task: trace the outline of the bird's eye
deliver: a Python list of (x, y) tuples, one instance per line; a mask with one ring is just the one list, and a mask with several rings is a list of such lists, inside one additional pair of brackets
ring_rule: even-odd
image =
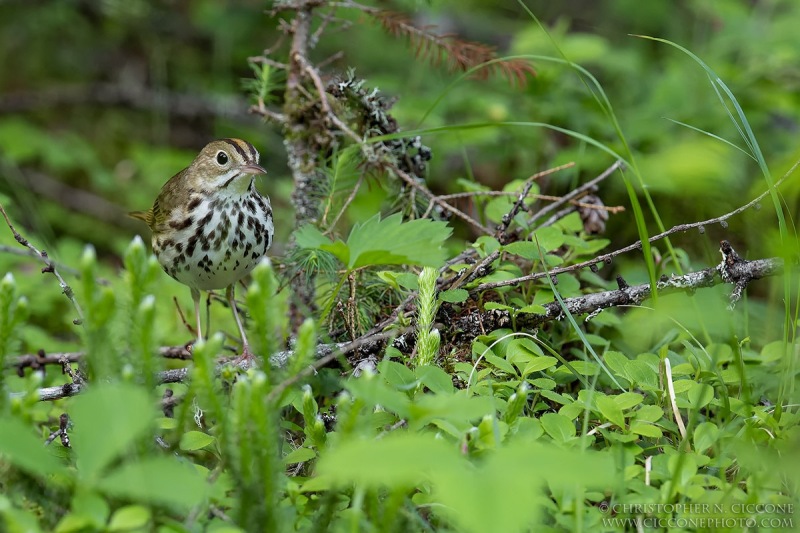
[(223, 151), (219, 151), (216, 156), (216, 160), (219, 165), (223, 166), (227, 164), (229, 159), (227, 154)]

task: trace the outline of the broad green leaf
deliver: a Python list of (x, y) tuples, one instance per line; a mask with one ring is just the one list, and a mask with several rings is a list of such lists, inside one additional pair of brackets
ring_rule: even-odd
[(144, 389), (126, 383), (97, 383), (90, 390), (76, 398), (70, 413), (76, 429), (72, 436), (75, 451), (78, 457), (78, 472), (84, 479), (94, 479), (100, 476), (102, 469), (117, 457), (127, 451), (133, 441), (155, 425), (156, 413), (153, 405)]
[(630, 426), (630, 431), (633, 433), (652, 438), (661, 438), (663, 435), (661, 430), (658, 426), (639, 420), (632, 420)]
[(103, 496), (94, 491), (78, 490), (72, 500), (72, 513), (73, 517), (81, 517), (87, 519), (90, 526), (97, 529), (102, 529), (108, 519), (110, 512), (109, 504)]
[(452, 376), (437, 366), (427, 365), (415, 369), (415, 373), (419, 381), (435, 393), (440, 394), (451, 394), (454, 390)]
[(494, 355), (490, 353), (487, 353), (484, 358), (488, 362), (499, 369), (511, 375), (516, 375), (517, 373), (514, 367), (505, 359)]
[(624, 364), (626, 374), (629, 380), (637, 384), (646, 390), (655, 390), (658, 386), (658, 377), (651, 367), (645, 362), (638, 360), (629, 360)]
[(613, 397), (602, 395), (595, 396), (595, 402), (601, 414), (612, 423), (621, 428), (625, 429), (625, 419), (621, 409)]
[(609, 368), (619, 377), (628, 378), (628, 375), (626, 369), (626, 365), (630, 360), (622, 353), (615, 351), (607, 351), (603, 356), (604, 361)]
[(439, 292), (438, 296), (439, 300), (446, 302), (453, 303), (461, 303), (467, 300), (469, 296), (468, 290), (460, 289), (452, 289)]
[(541, 356), (535, 358), (527, 364), (523, 372), (522, 373), (524, 377), (532, 373), (544, 370), (553, 366), (558, 362), (556, 358), (549, 356)]
[(698, 383), (688, 391), (688, 395), (687, 396), (691, 406), (697, 409), (704, 407), (714, 398), (714, 389), (710, 385), (703, 383)]
[(445, 513), (454, 525), (451, 530), (469, 533), (510, 532), (537, 530), (537, 524), (542, 524), (544, 511), (553, 504), (541, 487), (546, 485), (552, 487), (554, 493), (565, 496), (574, 494), (574, 486), (603, 488), (613, 476), (614, 469), (611, 457), (588, 452), (579, 455), (527, 439), (522, 439), (486, 455), (480, 464), (437, 469), (431, 475), (432, 492), (436, 502), (442, 506), (438, 512)]
[(164, 505), (183, 509), (187, 509), (199, 504), (207, 496), (208, 488), (206, 480), (191, 465), (183, 464), (172, 458), (154, 457), (138, 461), (127, 462), (107, 475), (98, 483), (98, 487), (109, 495), (138, 502)]
[(199, 431), (188, 431), (181, 436), (179, 448), (185, 451), (192, 451), (201, 449), (212, 444), (216, 441), (215, 437)]
[(2, 460), (9, 462), (24, 471), (39, 478), (55, 474), (65, 474), (66, 472), (55, 456), (43, 445), (43, 441), (36, 438), (31, 432), (31, 428), (18, 419), (10, 418), (0, 418), (0, 456)]
[(108, 528), (109, 531), (128, 531), (136, 529), (142, 529), (146, 527), (150, 521), (151, 517), (151, 512), (148, 507), (137, 505), (131, 505), (118, 509), (112, 516)]
[(581, 375), (593, 376), (599, 372), (599, 367), (596, 363), (588, 361), (571, 361), (570, 364), (572, 370), (565, 366), (559, 367), (556, 372), (561, 373), (571, 374), (573, 370)]
[(324, 245), (329, 245), (333, 242), (320, 232), (319, 229), (312, 225), (308, 224), (301, 227), (294, 232), (295, 241), (298, 247), (303, 248), (319, 249)]
[(512, 306), (507, 305), (497, 302), (487, 302), (483, 305), (485, 310), (503, 310), (510, 311), (514, 309)]
[(536, 244), (538, 241), (538, 246), (545, 252), (550, 252), (559, 248), (564, 244), (564, 235), (562, 229), (556, 226), (547, 226), (536, 230), (531, 239)]
[(529, 338), (522, 338), (515, 338), (508, 342), (507, 349), (507, 357), (511, 358), (519, 354), (523, 354), (528, 356), (525, 360), (528, 361), (532, 359), (530, 356), (543, 356), (543, 349), (535, 342)]
[(90, 517), (74, 512), (70, 512), (60, 519), (53, 533), (78, 533), (94, 526), (90, 518)]
[(520, 308), (517, 311), (517, 313), (538, 314), (544, 314), (546, 311), (544, 307), (540, 305), (536, 304), (531, 304)]
[(680, 394), (694, 388), (698, 383), (692, 380), (688, 379), (683, 379), (679, 380), (673, 380), (673, 387), (676, 394)]
[(424, 433), (394, 432), (381, 439), (351, 439), (341, 442), (335, 447), (322, 453), (318, 462), (316, 471), (320, 475), (328, 477), (338, 484), (354, 484), (359, 487), (408, 487), (425, 480), (429, 480), (434, 472), (443, 469), (461, 470), (468, 467), (466, 460), (460, 455), (457, 448), (443, 439), (436, 439), (433, 435)]
[(455, 423), (472, 422), (495, 412), (491, 397), (481, 396), (468, 397), (464, 391), (459, 391), (453, 394), (423, 395), (410, 407), (411, 417), (409, 423), (411, 427), (419, 427), (435, 419), (443, 419)]
[(540, 420), (545, 431), (549, 435), (557, 442), (564, 442), (576, 436), (576, 429), (574, 424), (570, 419), (563, 415), (556, 413), (545, 413)]
[(640, 420), (647, 422), (656, 422), (660, 420), (664, 415), (663, 409), (659, 406), (655, 405), (643, 405), (635, 411), (635, 419)]
[(694, 439), (694, 447), (698, 452), (702, 452), (712, 446), (717, 441), (719, 433), (719, 429), (716, 424), (709, 422), (702, 422), (695, 428), (693, 437)]
[(620, 409), (625, 410), (629, 409), (643, 402), (644, 398), (641, 394), (631, 392), (627, 392), (612, 396)]
[(541, 257), (536, 243), (529, 241), (515, 241), (504, 246), (504, 250), (509, 253), (530, 260), (537, 260)]
[(316, 456), (316, 452), (310, 448), (304, 447), (298, 447), (288, 454), (283, 457), (283, 463), (287, 465), (305, 462), (314, 459)]
[(345, 244), (340, 241), (330, 244), (321, 244), (320, 248), (331, 252), (344, 262), (350, 270), (365, 266), (395, 264), (439, 267), (446, 258), (446, 253), (441, 247), (452, 231), (445, 222), (420, 219), (403, 222), (401, 214), (397, 213), (384, 219), (377, 215), (362, 223), (354, 226)]
[(389, 384), (401, 390), (409, 390), (417, 385), (417, 380), (413, 371), (404, 365), (395, 361), (385, 360), (378, 364), (380, 374)]
[(344, 385), (354, 397), (364, 401), (368, 404), (374, 406), (381, 406), (386, 409), (393, 412), (402, 417), (408, 416), (410, 401), (405, 393), (393, 389), (386, 385), (383, 381), (373, 374), (366, 373), (358, 378), (348, 380)]

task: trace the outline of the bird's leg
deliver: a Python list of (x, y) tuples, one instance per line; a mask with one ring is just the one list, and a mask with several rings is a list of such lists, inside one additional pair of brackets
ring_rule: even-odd
[(226, 294), (228, 302), (233, 312), (234, 317), (241, 336), (242, 344), (242, 354), (236, 361), (237, 364), (246, 361), (250, 362), (253, 358), (242, 322), (239, 315), (234, 296), (234, 289), (235, 283), (229, 286), (226, 290)]
[(202, 340), (201, 320), (200, 309), (200, 291), (196, 289), (192, 288), (191, 291), (194, 306), (196, 325), (197, 341)]

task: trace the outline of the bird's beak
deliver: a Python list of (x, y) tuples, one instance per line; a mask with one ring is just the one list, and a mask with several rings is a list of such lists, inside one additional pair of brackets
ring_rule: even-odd
[(268, 172), (264, 168), (259, 165), (255, 164), (247, 164), (242, 167), (242, 172), (246, 174), (251, 174), (256, 175), (261, 174), (265, 174)]

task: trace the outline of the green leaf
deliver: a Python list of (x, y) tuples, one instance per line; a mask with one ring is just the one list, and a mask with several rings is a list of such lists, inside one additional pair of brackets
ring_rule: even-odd
[(515, 241), (504, 246), (504, 250), (509, 253), (530, 260), (537, 260), (541, 257), (536, 243), (529, 241)]
[(207, 496), (208, 486), (205, 479), (190, 465), (182, 464), (171, 458), (155, 457), (126, 463), (106, 476), (98, 483), (98, 487), (111, 496), (130, 499), (137, 502), (159, 504), (183, 509), (187, 509), (199, 504)]
[(437, 366), (427, 365), (415, 369), (415, 373), (419, 381), (437, 394), (451, 394), (454, 390), (452, 376)]
[(468, 290), (460, 289), (452, 289), (439, 292), (438, 296), (439, 300), (446, 302), (453, 303), (461, 303), (467, 300), (469, 296)]
[(565, 442), (576, 436), (576, 429), (574, 424), (570, 419), (563, 415), (556, 413), (545, 413), (540, 420), (545, 431), (555, 442)]
[(190, 451), (198, 450), (210, 445), (216, 441), (215, 437), (199, 431), (188, 431), (181, 436), (180, 442), (179, 446), (181, 450)]
[(620, 409), (624, 410), (629, 409), (636, 406), (643, 402), (644, 398), (641, 394), (631, 392), (627, 392), (612, 396)]
[(549, 252), (557, 249), (563, 245), (565, 239), (562, 229), (556, 226), (547, 226), (536, 230), (534, 234), (531, 238), (535, 245), (538, 240), (538, 244), (544, 252)]
[(323, 476), (328, 476), (339, 484), (354, 484), (359, 487), (395, 487), (412, 486), (416, 483), (429, 478), (432, 470), (467, 468), (467, 464), (456, 448), (443, 439), (437, 439), (431, 434), (421, 433), (395, 432), (379, 440), (371, 439), (353, 439), (342, 442), (336, 447), (322, 454), (317, 465), (317, 473)]
[(659, 406), (655, 405), (642, 405), (635, 413), (635, 419), (647, 422), (656, 422), (660, 420), (664, 415), (663, 409)]
[(149, 508), (138, 505), (130, 505), (119, 509), (113, 514), (108, 527), (108, 531), (126, 531), (136, 529), (142, 529), (146, 527), (150, 521), (151, 517), (151, 512)]
[(655, 390), (658, 386), (658, 377), (652, 368), (645, 362), (638, 360), (628, 360), (625, 364), (625, 371), (629, 380), (637, 384), (646, 390)]
[(487, 353), (484, 358), (490, 363), (494, 366), (507, 373), (511, 375), (516, 375), (517, 373), (514, 367), (508, 361), (503, 358)]
[(301, 227), (294, 232), (295, 241), (298, 247), (304, 248), (319, 249), (324, 245), (329, 245), (333, 243), (329, 238), (322, 234), (319, 229), (312, 225), (308, 224)]
[(601, 414), (612, 423), (621, 428), (625, 429), (625, 423), (624, 416), (621, 409), (617, 404), (613, 397), (603, 395), (601, 396), (596, 396), (595, 402)]
[(316, 452), (310, 448), (304, 447), (298, 447), (288, 454), (283, 457), (283, 463), (287, 465), (305, 462), (316, 458)]
[(505, 310), (509, 311), (514, 309), (513, 307), (496, 302), (487, 302), (483, 305), (485, 310)]
[(402, 417), (408, 416), (410, 402), (406, 394), (390, 388), (383, 381), (373, 374), (366, 373), (357, 378), (348, 380), (345, 386), (355, 398), (360, 399), (373, 406), (381, 406), (386, 409), (391, 411)]
[(55, 474), (64, 474), (65, 470), (54, 455), (44, 446), (42, 440), (37, 439), (31, 432), (31, 428), (16, 418), (0, 418), (0, 455), (3, 461), (7, 461), (24, 471), (32, 475), (43, 477)]
[(710, 385), (703, 383), (696, 383), (688, 392), (687, 396), (691, 406), (696, 409), (702, 408), (712, 400), (714, 396), (714, 389)]
[(543, 314), (546, 312), (545, 308), (541, 305), (535, 304), (531, 304), (520, 308), (517, 311), (517, 313), (538, 314)]
[(96, 529), (102, 529), (107, 522), (110, 511), (109, 505), (103, 496), (93, 491), (78, 490), (72, 501), (72, 516), (85, 518), (90, 526)]
[(98, 479), (102, 469), (117, 457), (126, 451), (136, 438), (142, 435), (155, 424), (156, 413), (153, 405), (144, 389), (126, 383), (97, 383), (90, 390), (76, 398), (71, 414), (75, 429), (73, 436), (74, 449), (78, 457), (77, 465), (80, 476), (86, 479)]
[(417, 380), (413, 371), (404, 365), (395, 361), (385, 360), (377, 365), (381, 376), (390, 384), (401, 390), (409, 390), (417, 385)]
[(435, 419), (440, 419), (448, 421), (454, 424), (461, 424), (470, 423), (487, 415), (494, 413), (495, 409), (490, 397), (482, 396), (476, 396), (468, 397), (465, 391), (458, 391), (453, 394), (422, 395), (411, 406), (410, 410), (411, 418), (408, 422), (412, 428), (419, 427)]
[(719, 429), (716, 424), (709, 422), (705, 422), (698, 424), (694, 431), (694, 436), (693, 434), (695, 448), (698, 452), (702, 452), (709, 448), (717, 441), (719, 434)]
[(557, 364), (557, 359), (553, 357), (549, 356), (541, 356), (535, 358), (528, 363), (522, 373), (523, 376), (526, 376), (534, 372), (541, 371)]
[[(403, 222), (401, 214), (397, 213), (381, 220), (380, 215), (376, 215), (365, 222), (354, 226), (346, 242), (338, 241), (332, 244), (322, 244), (318, 247), (333, 253), (351, 270), (370, 265), (383, 265), (392, 264), (413, 265), (437, 267), (444, 263), (447, 254), (441, 247), (452, 231), (445, 222), (435, 221), (428, 219), (419, 219)], [(320, 242), (319, 236), (315, 238), (311, 242)]]
[(662, 432), (660, 428), (650, 423), (644, 422), (640, 420), (633, 420), (630, 425), (630, 431), (633, 433), (652, 438), (660, 438), (663, 436)]

